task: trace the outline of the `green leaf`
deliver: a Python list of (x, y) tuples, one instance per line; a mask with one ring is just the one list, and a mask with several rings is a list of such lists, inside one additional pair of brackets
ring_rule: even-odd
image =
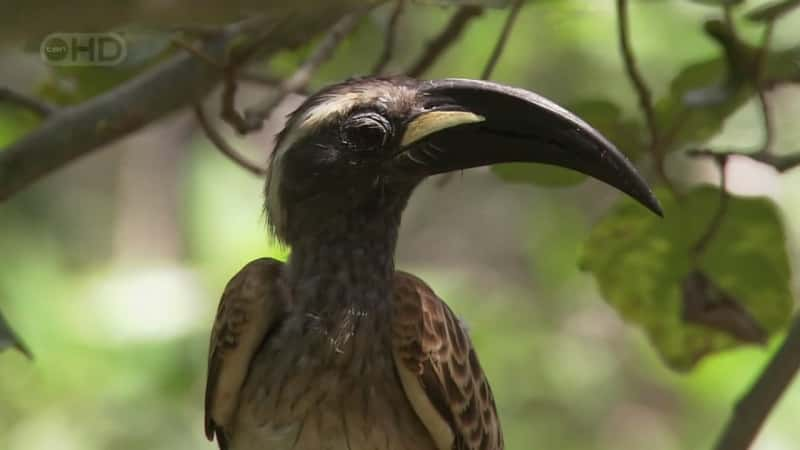
[(757, 22), (766, 22), (773, 21), (789, 13), (796, 8), (800, 6), (800, 0), (784, 0), (782, 1), (777, 1), (761, 5), (748, 12), (746, 16), (749, 20)]
[[(654, 216), (637, 204), (627, 200), (616, 207), (594, 227), (582, 253), (581, 268), (593, 274), (604, 298), (626, 321), (639, 325), (668, 365), (677, 370), (689, 370), (706, 355), (758, 340), (756, 329), (768, 336), (782, 329), (788, 323), (793, 303), (790, 287), (790, 269), (785, 246), (785, 234), (776, 208), (768, 198), (730, 197), (725, 216), (700, 260), (693, 264), (692, 248), (707, 229), (712, 217), (718, 209), (720, 193), (715, 187), (702, 187), (692, 191), (679, 202), (663, 191), (660, 196), (665, 212), (664, 220)], [(715, 303), (721, 315), (733, 311), (734, 325), (719, 325), (716, 317), (687, 320), (687, 301), (697, 301), (696, 295), (685, 292), (698, 272), (704, 279), (705, 293), (700, 300)]]
[[(635, 160), (646, 151), (646, 143), (643, 130), (640, 124), (632, 120), (622, 118), (622, 111), (617, 105), (605, 100), (584, 100), (567, 106), (568, 110), (572, 111), (599, 131), (631, 159)], [(578, 172), (559, 167), (538, 164), (516, 163), (494, 165), (491, 171), (506, 181), (514, 183), (526, 183), (554, 187), (572, 186), (582, 182), (588, 177)]]
[(700, 145), (716, 135), (720, 132), (726, 119), (742, 106), (753, 93), (746, 85), (729, 81), (727, 77), (726, 62), (723, 57), (691, 65), (683, 69), (671, 83), (667, 96), (658, 100), (655, 105), (656, 119), (662, 129), (662, 139), (666, 139), (666, 150), (676, 150), (691, 145)]
[[(752, 87), (753, 72), (758, 56), (758, 49), (741, 40), (730, 32), (726, 25), (715, 19), (705, 22), (705, 32), (722, 47), (723, 53), (719, 57), (690, 65), (682, 70), (672, 81), (667, 95), (655, 102), (656, 118), (661, 130), (661, 143), (667, 152), (701, 145), (719, 133), (728, 118), (755, 95), (755, 91)], [(800, 51), (800, 46), (771, 52), (766, 57), (763, 78), (767, 80), (789, 80), (798, 77), (797, 55)]]
[(0, 352), (9, 348), (15, 348), (29, 358), (33, 357), (27, 348), (17, 336), (15, 332), (11, 328), (0, 311)]

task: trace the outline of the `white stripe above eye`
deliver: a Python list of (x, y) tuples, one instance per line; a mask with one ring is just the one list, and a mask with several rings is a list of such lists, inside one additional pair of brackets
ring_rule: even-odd
[(342, 87), (343, 91), (336, 91), (324, 94), (319, 99), (308, 102), (313, 105), (306, 110), (297, 111), (298, 116), (289, 121), (286, 125), (292, 127), (283, 134), (274, 151), (268, 173), (267, 195), (267, 207), (269, 220), (279, 239), (285, 237), (285, 227), (286, 213), (280, 202), (279, 189), (281, 181), (283, 159), (287, 151), (306, 137), (340, 117), (348, 114), (360, 105), (372, 104), (376, 102), (387, 104), (401, 102), (409, 102), (416, 96), (416, 91), (410, 87), (394, 85), (390, 83), (375, 83), (346, 91), (347, 86)]

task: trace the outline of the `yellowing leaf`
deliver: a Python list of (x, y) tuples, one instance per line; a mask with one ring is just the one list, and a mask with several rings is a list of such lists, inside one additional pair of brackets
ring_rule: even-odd
[(790, 317), (793, 301), (790, 289), (790, 268), (785, 246), (785, 235), (777, 210), (770, 200), (763, 198), (730, 197), (727, 213), (697, 266), (692, 265), (691, 249), (703, 234), (718, 208), (719, 189), (711, 187), (702, 187), (692, 191), (679, 202), (663, 191), (660, 196), (665, 212), (665, 219), (657, 218), (640, 206), (627, 200), (613, 209), (609, 215), (596, 224), (584, 249), (580, 267), (593, 274), (605, 299), (627, 321), (641, 326), (665, 362), (676, 370), (688, 370), (706, 355), (754, 341), (721, 326), (685, 319), (685, 282), (694, 271), (701, 271), (718, 294), (723, 291), (728, 300), (734, 299), (742, 310), (738, 319), (745, 317), (768, 336), (783, 328)]

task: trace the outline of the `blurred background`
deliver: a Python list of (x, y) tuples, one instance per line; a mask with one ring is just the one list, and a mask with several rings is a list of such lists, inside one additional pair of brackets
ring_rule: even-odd
[[(263, 212), (262, 181), (224, 158), (205, 138), (188, 111), (181, 111), (64, 168), (0, 205), (0, 309), (36, 357), (31, 361), (18, 352), (0, 352), (0, 450), (212, 449), (201, 431), (208, 337), (219, 297), (227, 280), (247, 262), (261, 256), (285, 257), (287, 252), (269, 239)], [(773, 339), (766, 348), (747, 347), (705, 359), (690, 373), (676, 373), (663, 363), (638, 327), (625, 324), (600, 296), (594, 279), (577, 267), (590, 228), (621, 194), (593, 180), (569, 187), (545, 187), (505, 181), (488, 170), (470, 170), (443, 184), (431, 179), (417, 191), (404, 218), (396, 266), (422, 276), (468, 324), (496, 396), (508, 449), (637, 449), (666, 450), (710, 448), (740, 394), (751, 384), (781, 337)], [(623, 118), (641, 116), (618, 53), (614, 4), (609, 0), (553, 0), (532, 2), (522, 12), (492, 79), (534, 90), (565, 105), (599, 97), (620, 106)], [(670, 80), (687, 64), (719, 55), (719, 48), (703, 33), (702, 22), (719, 11), (692, 1), (633, 1), (630, 16), (638, 59), (656, 97), (668, 89)], [(779, 205), (793, 265), (797, 268), (800, 237), (800, 170), (782, 174), (743, 158), (730, 161), (730, 190), (740, 195), (766, 195)], [(17, 36), (0, 40), (0, 84), (28, 93), (55, 92), (64, 104), (103, 87), (101, 77), (64, 82)], [(368, 71), (379, 55), (391, 7), (377, 8), (314, 77), (314, 88)], [(426, 77), (479, 77), (507, 13), (489, 9), (433, 67)], [(406, 67), (450, 16), (452, 8), (416, 3), (403, 14), (391, 71)], [(761, 450), (800, 449), (800, 386), (795, 385), (777, 407), (754, 448)], [(800, 85), (782, 87), (772, 93), (779, 147), (797, 148), (800, 141)], [(732, 115), (712, 142), (721, 146), (758, 144), (762, 136), (757, 104), (749, 102)], [(248, 159), (264, 164), (284, 115), (302, 98), (294, 95), (279, 108), (261, 132), (238, 140), (227, 126), (218, 125)], [(0, 149), (37, 125), (33, 116), (0, 103)], [(686, 184), (718, 180), (713, 164), (688, 164), (677, 154), (667, 168)], [(793, 14), (775, 29), (774, 47), (789, 48), (800, 42), (800, 13)], [(280, 76), (291, 73), (311, 47), (275, 56), (269, 68)], [(249, 86), (239, 96), (243, 99), (264, 88)], [(745, 37), (758, 36), (758, 28), (742, 27)], [(218, 104), (218, 93), (209, 97), (209, 109)], [(800, 285), (796, 274), (791, 281), (795, 293)]]

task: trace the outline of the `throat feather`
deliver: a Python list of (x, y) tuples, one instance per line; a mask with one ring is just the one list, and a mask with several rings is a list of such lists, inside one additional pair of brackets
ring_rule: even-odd
[(324, 228), (295, 243), (289, 259), (289, 279), (294, 303), (305, 318), (304, 322), (309, 330), (327, 339), (338, 351), (345, 346), (350, 337), (359, 332), (363, 322), (375, 323), (375, 320), (363, 321), (368, 315), (378, 315), (377, 319), (388, 319), (394, 278), (394, 256), (399, 224), (399, 213), (396, 219), (384, 216), (379, 218), (360, 215), (337, 218), (326, 223)]

